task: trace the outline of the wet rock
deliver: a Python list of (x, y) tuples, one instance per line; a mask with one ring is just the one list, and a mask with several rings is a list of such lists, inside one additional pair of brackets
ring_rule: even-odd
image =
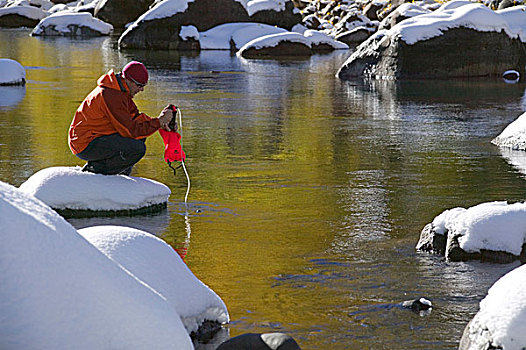
[(447, 237), (446, 235), (437, 233), (434, 229), (432, 223), (430, 223), (425, 226), (421, 232), (420, 238), (416, 246), (417, 251), (421, 251), (428, 252), (443, 255), (445, 255)]
[(136, 0), (132, 1), (122, 0), (100, 0), (95, 8), (94, 13), (95, 17), (113, 25), (116, 28), (123, 29), (126, 24), (134, 21), (142, 14), (147, 11), (149, 7), (153, 2), (153, 0)]
[(432, 308), (432, 302), (424, 298), (419, 298), (417, 299), (404, 301), (401, 305), (405, 308), (410, 309), (414, 312), (418, 313), (422, 311), (428, 310)]
[(255, 350), (299, 350), (301, 349), (294, 339), (290, 336), (282, 333), (268, 333), (260, 334), (248, 333), (230, 339), (219, 346), (216, 350), (244, 350), (248, 349)]
[(520, 70), (526, 63), (526, 58), (523, 54), (524, 46), (518, 38), (513, 39), (503, 32), (481, 32), (468, 28), (454, 28), (446, 31), (440, 36), (425, 40), (419, 41), (411, 45), (402, 40), (400, 36), (374, 36), (362, 43), (345, 64), (339, 70), (338, 77), (342, 79), (362, 78), (366, 77), (388, 79), (426, 79), (449, 78), (492, 77), (501, 77), (502, 73), (509, 69)]
[(223, 328), (220, 323), (216, 321), (205, 320), (199, 327), (197, 331), (191, 333), (190, 336), (193, 341), (198, 341), (204, 343), (209, 342), (214, 336), (218, 332)]

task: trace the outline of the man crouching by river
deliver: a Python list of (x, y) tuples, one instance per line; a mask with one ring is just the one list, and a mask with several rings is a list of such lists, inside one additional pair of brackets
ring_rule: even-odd
[(133, 167), (145, 154), (146, 150), (145, 139), (161, 128), (170, 132), (169, 123), (174, 116), (171, 110), (167, 107), (162, 110), (158, 118), (152, 118), (139, 111), (133, 99), (136, 94), (143, 91), (148, 81), (148, 71), (141, 62), (132, 61), (125, 66), (121, 73), (116, 73), (112, 70), (98, 79), (96, 88), (86, 97), (77, 110), (70, 126), (68, 138), (70, 150), (80, 159), (88, 161), (81, 170), (106, 175), (124, 174), (129, 175)]

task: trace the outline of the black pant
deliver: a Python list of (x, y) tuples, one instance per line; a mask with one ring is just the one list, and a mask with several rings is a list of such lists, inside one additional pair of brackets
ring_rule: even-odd
[(83, 151), (77, 154), (80, 159), (88, 161), (86, 165), (82, 170), (106, 175), (124, 174), (129, 175), (131, 169), (145, 154), (146, 150), (145, 139), (139, 140), (124, 137), (118, 134), (110, 134), (112, 135), (103, 136), (93, 139)]

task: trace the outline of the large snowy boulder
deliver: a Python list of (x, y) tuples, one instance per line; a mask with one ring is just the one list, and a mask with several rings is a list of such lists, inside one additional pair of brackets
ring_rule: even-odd
[(206, 322), (214, 322), (218, 327), (230, 320), (226, 306), (217, 294), (204, 284), (194, 275), (176, 252), (162, 240), (149, 233), (128, 227), (114, 226), (95, 226), (79, 230), (79, 233), (110, 258), (159, 293), (170, 303), (180, 316), (189, 334), (196, 334), (201, 326)]
[(519, 150), (526, 151), (526, 113), (524, 113), (511, 123), (496, 137), (490, 142), (500, 147), (509, 148), (513, 150)]
[(191, 341), (176, 311), (166, 299), (125, 270), (82, 237), (75, 229), (53, 210), (39, 200), (10, 185), (0, 182), (0, 234), (2, 242), (0, 246), (0, 349), (194, 349)]
[(526, 202), (509, 204), (503, 201), (483, 203), (466, 209), (461, 207), (446, 210), (436, 217), (432, 222), (425, 226), (416, 247), (417, 250), (443, 254), (449, 261), (461, 261), (477, 259), (500, 263), (507, 263), (517, 260), (526, 261)]
[(166, 0), (158, 3), (138, 18), (120, 37), (118, 42), (119, 48), (164, 49), (178, 50), (183, 40), (180, 34), (182, 27), (192, 25), (200, 32), (206, 31), (216, 26), (227, 23), (251, 21), (247, 11), (240, 0)]
[(20, 186), (20, 190), (38, 198), (65, 216), (87, 216), (116, 215), (152, 212), (166, 208), (168, 198), (171, 192), (167, 186), (156, 181), (143, 178), (120, 175), (103, 175), (86, 172), (82, 172), (80, 167), (52, 167), (38, 171)]
[[(342, 79), (369, 77), (379, 79), (420, 79), (474, 77), (501, 77), (504, 72), (511, 69), (523, 72), (526, 60), (519, 30), (520, 25), (511, 25), (509, 21), (513, 16), (504, 16), (491, 10), (484, 5), (463, 0), (458, 0), (446, 3), (432, 13), (419, 15), (405, 20), (388, 30), (381, 30), (360, 45), (339, 70), (338, 77)], [(514, 20), (526, 22), (526, 12), (518, 9)]]
[(41, 20), (31, 33), (32, 36), (77, 36), (88, 37), (109, 35), (113, 31), (113, 26), (98, 19), (93, 17), (90, 13), (86, 12), (77, 13), (67, 12), (57, 12)]
[(25, 81), (26, 73), (24, 67), (18, 62), (14, 60), (1, 58), (0, 61), (0, 85), (24, 85)]
[(469, 323), (465, 329), (459, 345), (459, 350), (480, 350), (493, 349), (516, 350), (524, 349), (526, 342), (526, 266), (521, 266), (508, 273), (498, 280), (489, 290), (487, 295), (480, 303), (480, 310)]
[(26, 5), (16, 5), (12, 6), (7, 6), (0, 9), (0, 27), (8, 27), (13, 28), (24, 27), (33, 28), (41, 19), (45, 18), (49, 14), (44, 10), (34, 6)]

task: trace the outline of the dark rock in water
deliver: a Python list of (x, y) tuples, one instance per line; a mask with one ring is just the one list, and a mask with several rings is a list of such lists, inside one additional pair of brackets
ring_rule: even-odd
[(179, 34), (182, 26), (194, 25), (200, 33), (221, 24), (237, 22), (249, 22), (250, 19), (246, 10), (240, 3), (234, 0), (197, 0), (188, 3), (188, 7), (185, 12), (181, 12), (168, 17), (151, 20), (143, 20), (139, 22), (132, 28), (123, 33), (118, 42), (119, 48), (140, 49), (161, 49), (178, 50), (183, 44)]
[(312, 51), (309, 46), (302, 43), (286, 41), (282, 41), (275, 46), (271, 47), (261, 47), (263, 48), (250, 47), (246, 49), (242, 49), (239, 53), (241, 57), (248, 58), (262, 58), (285, 57), (293, 57), (304, 56), (304, 57), (312, 55)]
[(270, 333), (260, 334), (248, 333), (230, 339), (219, 346), (216, 350), (293, 350), (299, 350), (301, 349), (294, 339), (288, 335), (281, 333)]
[(418, 312), (428, 310), (432, 308), (432, 303), (428, 300), (424, 298), (417, 298), (419, 299), (410, 300), (402, 302), (402, 307), (406, 308), (418, 313)]
[(190, 334), (190, 336), (193, 341), (197, 341), (205, 343), (209, 342), (214, 336), (221, 328), (221, 324), (216, 321), (205, 320), (199, 327), (197, 331)]
[(153, 3), (154, 0), (136, 0), (132, 1), (122, 0), (100, 0), (94, 10), (94, 16), (112, 25), (118, 29), (123, 29), (125, 25), (137, 19), (141, 15), (148, 10), (149, 6)]
[(250, 21), (259, 23), (263, 23), (276, 26), (290, 30), (295, 25), (302, 22), (302, 15), (297, 9), (296, 12), (293, 2), (288, 0), (285, 3), (285, 10), (278, 12), (274, 10), (265, 10), (259, 11), (255, 13), (250, 17)]
[(446, 235), (442, 234), (438, 234), (434, 229), (432, 223), (428, 223), (424, 228), (421, 233), (420, 238), (415, 248), (419, 251), (431, 252), (436, 254), (445, 255), (446, 245), (447, 240)]
[(17, 14), (6, 14), (4, 15), (0, 15), (0, 27), (7, 28), (16, 28), (25, 27), (32, 28), (36, 26), (41, 20), (29, 18), (25, 16)]
[(454, 28), (446, 31), (440, 36), (417, 42), (410, 46), (399, 37), (375, 36), (364, 42), (339, 70), (338, 75), (340, 79), (362, 78), (366, 77), (388, 79), (426, 79), (449, 78), (492, 77), (500, 78), (503, 72), (510, 69), (522, 70), (526, 63), (526, 55), (524, 55), (524, 44), (517, 38), (513, 39), (503, 32), (481, 32), (468, 28)]

